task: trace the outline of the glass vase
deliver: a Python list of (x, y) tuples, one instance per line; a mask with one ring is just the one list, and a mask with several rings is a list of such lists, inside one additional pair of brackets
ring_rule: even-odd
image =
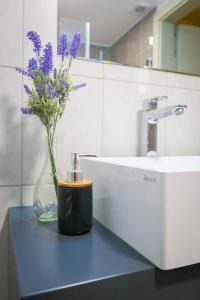
[[(55, 177), (60, 179), (60, 172), (56, 171), (55, 174), (56, 167), (55, 158), (56, 150), (55, 152), (56, 141), (56, 137), (51, 140), (46, 136), (45, 143), (45, 159), (43, 167), (35, 187), (33, 199), (33, 205), (34, 211), (37, 217), (38, 222), (46, 223), (48, 222), (52, 222), (57, 220), (57, 187), (55, 181)], [(53, 175), (54, 172), (54, 177)]]

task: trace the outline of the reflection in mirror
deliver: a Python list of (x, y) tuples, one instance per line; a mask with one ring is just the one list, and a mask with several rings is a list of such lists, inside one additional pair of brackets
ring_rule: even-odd
[(177, 9), (175, 8), (167, 17), (162, 19), (161, 26), (161, 33), (160, 56), (160, 68), (174, 71), (179, 72), (187, 73), (196, 74), (200, 75), (200, 61), (199, 57), (200, 49), (200, 2), (196, 0), (190, 0), (182, 5)]
[(200, 61), (199, 57), (200, 49), (200, 5), (199, 0), (146, 0), (142, 1), (138, 0), (77, 0), (58, 0), (58, 16), (59, 34), (66, 33), (70, 42), (72, 39), (72, 33), (76, 31), (81, 32), (82, 38), (82, 45), (79, 53), (79, 57), (83, 58), (109, 62), (138, 67), (162, 69), (171, 71), (188, 73), (200, 75)]

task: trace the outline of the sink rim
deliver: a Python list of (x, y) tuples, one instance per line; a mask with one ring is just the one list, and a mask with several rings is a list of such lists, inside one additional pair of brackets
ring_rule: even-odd
[(200, 172), (200, 156), (170, 156), (148, 157), (134, 157), (130, 156), (126, 157), (122, 157), (85, 157), (80, 160), (88, 160), (101, 163), (118, 166), (123, 167), (133, 168), (161, 173), (183, 173)]

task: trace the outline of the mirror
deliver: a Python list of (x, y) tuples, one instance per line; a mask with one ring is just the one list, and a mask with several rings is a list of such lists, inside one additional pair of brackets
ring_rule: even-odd
[(79, 54), (80, 58), (90, 59), (112, 63), (120, 64), (137, 67), (151, 68), (183, 73), (196, 75), (200, 75), (200, 4), (199, 0), (148, 0), (141, 1), (137, 0), (100, 0), (58, 0), (58, 29), (59, 34), (66, 33), (70, 42), (72, 39), (72, 33), (76, 31), (81, 32), (82, 40), (82, 44)]

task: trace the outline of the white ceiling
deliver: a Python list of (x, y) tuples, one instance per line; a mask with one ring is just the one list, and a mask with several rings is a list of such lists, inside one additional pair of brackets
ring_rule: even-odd
[[(66, 18), (74, 20), (86, 22), (90, 22), (91, 26), (91, 42), (97, 44), (110, 46), (114, 43), (149, 12), (152, 8), (158, 5), (161, 5), (168, 0), (98, 0), (58, 0), (58, 12), (59, 18)], [(147, 6), (146, 12), (141, 13), (136, 13), (134, 10), (137, 5), (143, 5)]]

